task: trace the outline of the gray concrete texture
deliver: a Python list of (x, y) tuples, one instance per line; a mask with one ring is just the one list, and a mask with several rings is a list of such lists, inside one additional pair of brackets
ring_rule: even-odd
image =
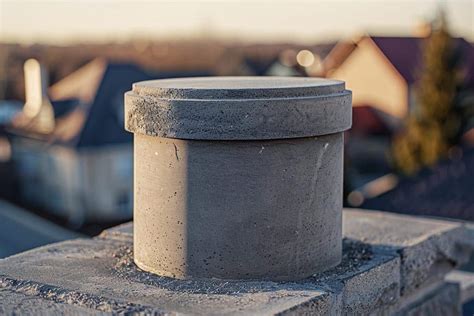
[(453, 283), (459, 283), (461, 292), (461, 302), (464, 303), (474, 300), (474, 273), (466, 271), (459, 270), (455, 270), (446, 275), (445, 281)]
[[(230, 281), (215, 279), (182, 280), (154, 275), (140, 270), (133, 262), (133, 227), (130, 223), (105, 231), (99, 238), (87, 240), (82, 239), (64, 242), (32, 250), (0, 261), (0, 295), (4, 314), (26, 314), (34, 308), (34, 314), (115, 314), (119, 313), (217, 315), (364, 315), (459, 315), (461, 296), (458, 284), (449, 284), (443, 281), (420, 283), (413, 292), (401, 294), (401, 288), (406, 280), (402, 277), (404, 261), (402, 257), (403, 250), (412, 247), (431, 247), (427, 240), (434, 236), (445, 241), (447, 247), (455, 249), (463, 242), (465, 225), (446, 221), (428, 220), (400, 215), (395, 215), (359, 210), (344, 210), (345, 239), (341, 264), (333, 269), (296, 282), (246, 281)], [(459, 254), (450, 258), (453, 268), (462, 263), (466, 256)], [(396, 230), (387, 228), (395, 224), (408, 226), (397, 235)], [(385, 225), (388, 231), (385, 235), (377, 228)], [(388, 251), (392, 245), (400, 251)]]
[(208, 77), (202, 78), (167, 79), (134, 83), (132, 91), (125, 93), (125, 128), (132, 133), (180, 139), (211, 140), (256, 140), (297, 138), (331, 134), (349, 129), (352, 121), (351, 92), (345, 89), (345, 84), (341, 81), (313, 78), (261, 77)]
[(440, 284), (424, 290), (417, 299), (411, 302), (402, 308), (398, 309), (393, 315), (400, 316), (407, 316), (424, 315), (428, 316), (435, 315), (462, 315), (462, 308), (460, 298), (460, 289), (459, 285), (455, 283), (444, 282)]
[(136, 264), (143, 269), (157, 274), (181, 279), (194, 278), (295, 280), (335, 267), (340, 261), (342, 252), (341, 219), (342, 204), (343, 132), (351, 126), (351, 94), (344, 89), (344, 82), (320, 79), (296, 78), (201, 78), (151, 81), (134, 84), (133, 90), (126, 95), (126, 127), (134, 133), (134, 223), (135, 227), (134, 244)]
[(473, 248), (472, 241), (472, 227), (460, 222), (439, 220), (430, 218), (399, 216), (391, 213), (372, 211), (368, 217), (366, 210), (353, 210), (344, 212), (344, 237), (369, 242), (377, 252), (389, 254), (399, 254), (401, 259), (401, 289), (402, 295), (408, 294), (423, 286), (443, 280), (446, 274), (461, 263), (468, 261)]

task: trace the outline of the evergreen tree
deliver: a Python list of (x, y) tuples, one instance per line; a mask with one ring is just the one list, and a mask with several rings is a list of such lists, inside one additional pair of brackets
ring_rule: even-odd
[(457, 65), (459, 60), (457, 57), (454, 39), (450, 36), (444, 14), (440, 13), (435, 22), (430, 36), (425, 40), (423, 52), (423, 66), (419, 75), (419, 79), (415, 87), (416, 106), (407, 118), (404, 131), (395, 137), (392, 148), (392, 155), (396, 168), (404, 174), (413, 174), (421, 168), (435, 164), (438, 160), (446, 155), (450, 147), (458, 143), (460, 134), (461, 118), (455, 106), (455, 101), (457, 89), (461, 82)]

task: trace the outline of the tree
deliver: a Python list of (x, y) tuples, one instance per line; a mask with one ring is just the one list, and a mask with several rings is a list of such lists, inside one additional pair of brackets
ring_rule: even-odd
[(455, 105), (457, 89), (462, 82), (458, 68), (460, 58), (456, 52), (455, 41), (450, 35), (444, 14), (441, 11), (434, 23), (430, 36), (425, 40), (422, 59), (423, 63), (415, 89), (416, 107), (409, 115), (406, 121), (404, 130), (394, 138), (392, 149), (392, 156), (396, 169), (405, 174), (412, 174), (424, 167), (433, 165), (440, 159), (445, 156), (450, 148), (459, 142), (461, 126), (461, 117)]

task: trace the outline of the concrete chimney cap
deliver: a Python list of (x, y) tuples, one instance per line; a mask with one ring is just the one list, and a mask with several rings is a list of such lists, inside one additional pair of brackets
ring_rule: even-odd
[(203, 77), (154, 80), (135, 83), (132, 90), (125, 94), (125, 128), (130, 132), (160, 137), (202, 140), (253, 140), (299, 138), (331, 134), (349, 129), (351, 125), (351, 92), (345, 89), (345, 84), (341, 81), (318, 78), (274, 77)]

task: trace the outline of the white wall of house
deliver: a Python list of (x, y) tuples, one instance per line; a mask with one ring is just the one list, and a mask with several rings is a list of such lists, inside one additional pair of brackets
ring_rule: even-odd
[(133, 185), (133, 158), (132, 145), (112, 145), (82, 150), (78, 154), (82, 179), (82, 198), (88, 218), (99, 221), (104, 218), (111, 219), (128, 219), (132, 217)]
[(80, 224), (86, 221), (111, 221), (128, 219), (132, 217), (133, 160), (132, 145), (116, 145), (78, 150), (69, 147), (54, 145), (49, 146), (42, 142), (25, 139), (16, 139), (13, 145), (13, 156), (20, 179), (20, 187), (22, 198), (29, 203), (36, 205), (56, 215), (67, 218), (71, 223)]

